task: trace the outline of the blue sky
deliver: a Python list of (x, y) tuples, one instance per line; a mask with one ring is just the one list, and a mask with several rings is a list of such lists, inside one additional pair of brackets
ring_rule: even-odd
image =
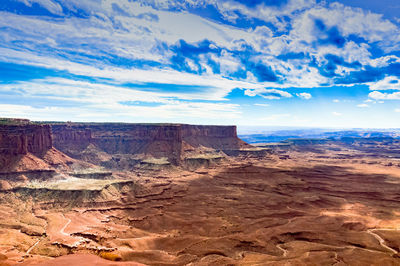
[(392, 0), (342, 0), (338, 1), (302, 0), (255, 0), (245, 1), (223, 0), (181, 0), (177, 1), (159, 0), (135, 1), (125, 0), (1, 0), (0, 5), (0, 117), (22, 117), (34, 120), (109, 121), (138, 122), (171, 122), (205, 124), (226, 124), (272, 126), (284, 126), (400, 128), (400, 2)]

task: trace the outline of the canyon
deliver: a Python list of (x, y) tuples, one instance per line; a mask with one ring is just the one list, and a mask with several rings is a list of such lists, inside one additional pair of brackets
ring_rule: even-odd
[(400, 265), (400, 140), (385, 138), (291, 139), (278, 143), (261, 143), (250, 145), (238, 138), (235, 126), (208, 126), (177, 124), (79, 123), (34, 122), (10, 119), (0, 123), (0, 265)]

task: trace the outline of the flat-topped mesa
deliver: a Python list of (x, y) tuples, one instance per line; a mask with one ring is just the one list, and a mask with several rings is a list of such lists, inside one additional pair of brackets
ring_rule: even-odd
[(111, 154), (147, 154), (156, 157), (166, 157), (174, 161), (180, 159), (181, 139), (181, 133), (179, 129), (179, 125), (169, 124), (139, 124), (117, 123), (69, 123), (65, 124), (51, 124), (53, 130), (54, 146), (58, 149), (73, 157), (79, 157), (79, 154), (89, 147), (91, 144), (102, 151)]
[(0, 123), (0, 154), (13, 155), (26, 155), (27, 153), (31, 153), (39, 156), (42, 155), (52, 148), (52, 138), (51, 127), (47, 125), (32, 124), (23, 120), (27, 123)]
[(61, 124), (51, 124), (53, 130), (54, 142), (55, 147), (71, 156), (79, 157), (79, 155), (92, 144), (97, 148), (109, 154), (143, 154), (150, 155), (156, 158), (166, 157), (172, 164), (178, 164), (181, 160), (185, 142), (185, 147), (190, 146), (194, 148), (202, 146), (218, 150), (230, 150), (239, 149), (246, 144), (237, 137), (236, 130), (236, 126), (216, 126), (177, 124), (140, 124), (118, 123), (65, 123)]
[(194, 147), (202, 146), (212, 148), (218, 150), (224, 151), (229, 150), (237, 150), (247, 145), (244, 141), (240, 140), (237, 136), (237, 131), (236, 126), (220, 126), (198, 125), (187, 125), (185, 124), (180, 126), (182, 133), (182, 140), (188, 144)]

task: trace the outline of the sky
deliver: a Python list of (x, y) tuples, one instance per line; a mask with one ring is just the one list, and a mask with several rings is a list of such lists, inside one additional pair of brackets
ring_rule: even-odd
[(44, 121), (143, 122), (160, 122), (205, 124), (271, 126), (362, 128), (400, 128), (400, 1), (394, 0), (247, 0), (138, 0), (0, 0), (0, 117), (16, 117)]

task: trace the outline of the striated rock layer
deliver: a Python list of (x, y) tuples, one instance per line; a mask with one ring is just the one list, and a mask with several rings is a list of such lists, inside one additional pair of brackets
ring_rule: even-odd
[(27, 124), (19, 125), (9, 125), (5, 124), (0, 126), (0, 154), (19, 155), (24, 155), (30, 153), (38, 155), (43, 154), (52, 148), (52, 136), (51, 129), (50, 125)]
[(58, 149), (73, 157), (81, 157), (83, 152), (89, 147), (94, 146), (100, 151), (109, 154), (143, 154), (150, 155), (156, 158), (166, 157), (172, 164), (177, 164), (181, 161), (183, 152), (201, 147), (209, 148), (220, 151), (231, 150), (237, 150), (246, 145), (248, 145), (237, 137), (236, 126), (208, 126), (177, 124), (136, 124), (114, 123), (66, 123), (64, 124), (52, 124), (54, 142), (54, 146)]
[[(0, 118), (0, 180), (10, 181), (14, 183), (23, 183), (32, 179), (40, 179), (42, 180), (50, 178), (56, 174), (56, 169), (66, 169), (76, 161), (74, 160), (53, 147), (53, 139), (51, 126), (47, 124), (34, 123), (24, 119), (18, 119)], [(76, 162), (80, 165), (87, 165), (87, 163)]]

